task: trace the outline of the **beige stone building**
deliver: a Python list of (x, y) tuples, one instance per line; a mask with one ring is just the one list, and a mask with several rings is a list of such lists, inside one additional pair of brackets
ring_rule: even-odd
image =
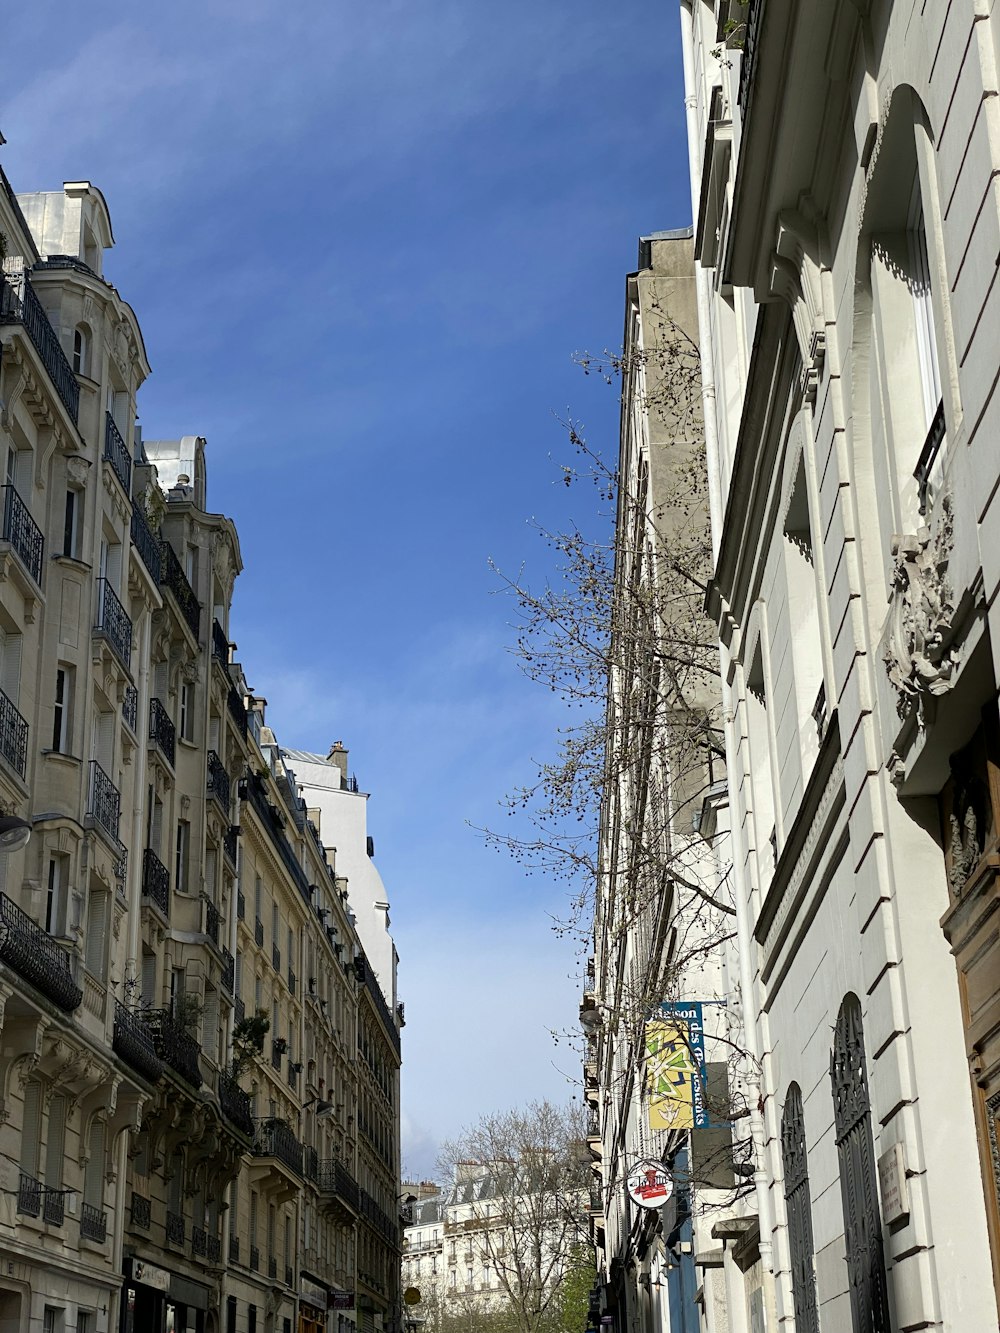
[(0, 453), (6, 473), (0, 551), (0, 798), (17, 844), (19, 825), (31, 829), (30, 841), (0, 858), (0, 1176), (0, 1327), (13, 1331), (260, 1333), (390, 1333), (399, 1321), (398, 1088), (400, 1014), (373, 980), (319, 811), (307, 809), (229, 641), (229, 612), (242, 558), (233, 522), (208, 508), (204, 439), (142, 442), (135, 396), (149, 369), (135, 315), (101, 273), (113, 233), (103, 196), (85, 181), (48, 194), (17, 196), (0, 177), (4, 276), (0, 296)]

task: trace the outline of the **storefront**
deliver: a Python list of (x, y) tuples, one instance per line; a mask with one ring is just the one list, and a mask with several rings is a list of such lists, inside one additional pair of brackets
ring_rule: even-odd
[(298, 1329), (299, 1333), (327, 1333), (327, 1310), (329, 1302), (329, 1295), (327, 1287), (306, 1275), (300, 1273), (299, 1286), (299, 1316)]
[(209, 1287), (132, 1256), (125, 1261), (125, 1279), (122, 1304), (121, 1333), (205, 1333), (206, 1313), (209, 1307)]

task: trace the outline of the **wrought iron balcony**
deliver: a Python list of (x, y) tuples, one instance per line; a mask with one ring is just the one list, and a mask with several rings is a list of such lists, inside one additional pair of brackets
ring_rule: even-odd
[(57, 336), (28, 278), (26, 271), (16, 277), (6, 276), (0, 283), (0, 324), (18, 323), (23, 326), (43, 363), (57, 393), (75, 424), (78, 418), (79, 400), (79, 386)]
[(218, 1264), (221, 1260), (221, 1241), (218, 1235), (209, 1234), (207, 1238), (207, 1258), (209, 1263)]
[(32, 1217), (39, 1217), (41, 1212), (43, 1188), (41, 1182), (29, 1175), (21, 1173), (19, 1179), (19, 1186), (17, 1200), (17, 1212)]
[(587, 1111), (587, 1136), (601, 1138), (601, 1133), (598, 1108), (588, 1104)]
[(235, 960), (232, 954), (227, 948), (223, 947), (221, 951), (223, 958), (223, 967), (220, 980), (222, 986), (229, 994), (233, 994), (235, 977)]
[(281, 954), (280, 949), (277, 944), (272, 943), (272, 964), (275, 970), (280, 972), (281, 968)]
[(237, 1265), (240, 1261), (240, 1241), (238, 1236), (230, 1235), (229, 1244), (229, 1262)]
[(107, 1220), (105, 1211), (86, 1203), (81, 1203), (80, 1230), (81, 1236), (102, 1244), (107, 1239)]
[(237, 854), (239, 834), (239, 825), (231, 825), (223, 837), (223, 852), (230, 864), (235, 868), (237, 864)]
[(271, 1255), (268, 1259), (268, 1277), (273, 1280), (276, 1280), (277, 1276), (277, 1260), (275, 1256)]
[(255, 919), (254, 935), (256, 944), (260, 947), (262, 947), (264, 942), (264, 930), (263, 923), (259, 918)]
[(130, 669), (132, 642), (132, 622), (107, 578), (101, 578), (97, 580), (98, 604), (95, 632), (102, 634), (126, 669)]
[(214, 797), (227, 815), (230, 809), (231, 799), (231, 780), (219, 756), (214, 750), (209, 750), (207, 758), (207, 788), (208, 794)]
[(275, 1158), (290, 1170), (301, 1176), (303, 1151), (289, 1126), (281, 1120), (269, 1118), (257, 1122), (253, 1151), (255, 1157)]
[(245, 1005), (243, 1000), (238, 996), (234, 996), (234, 1025), (243, 1022), (245, 1018)]
[(272, 1042), (271, 1063), (273, 1068), (280, 1071), (282, 1058), (286, 1048), (286, 1045), (283, 1039), (276, 1039)]
[(93, 759), (90, 763), (90, 794), (87, 814), (99, 824), (114, 842), (118, 843), (120, 815), (120, 793), (98, 762)]
[(67, 1013), (75, 1010), (82, 1002), (82, 990), (75, 984), (70, 968), (69, 956), (29, 917), (5, 894), (0, 894), (0, 959), (33, 985)]
[(122, 719), (129, 727), (132, 732), (136, 733), (137, 723), (138, 691), (135, 686), (128, 686), (125, 691), (122, 706)]
[(251, 1112), (250, 1095), (241, 1088), (233, 1075), (224, 1071), (219, 1074), (219, 1101), (224, 1114), (233, 1126), (249, 1138), (254, 1137), (254, 1128)]
[(219, 944), (220, 913), (214, 903), (206, 899), (205, 902), (204, 933), (215, 946)]
[(192, 1229), (192, 1254), (196, 1256), (205, 1257), (207, 1252), (207, 1233), (203, 1227), (195, 1226)]
[(218, 621), (213, 618), (212, 631), (212, 656), (224, 666), (228, 666), (230, 658), (230, 645), (227, 635)]
[(58, 1227), (63, 1225), (65, 1218), (65, 1195), (62, 1190), (43, 1187), (43, 1217), (46, 1224)]
[(130, 1216), (132, 1229), (149, 1230), (151, 1223), (151, 1203), (149, 1198), (137, 1194), (133, 1191), (131, 1195), (131, 1201)]
[(177, 556), (169, 542), (164, 541), (161, 548), (162, 552), (161, 584), (170, 591), (183, 618), (197, 640), (199, 636), (200, 624), (200, 605), (179, 561)]
[(155, 583), (161, 583), (162, 563), (161, 545), (158, 538), (153, 532), (140, 506), (137, 504), (133, 506), (130, 523), (131, 540)]
[(14, 486), (9, 484), (4, 486), (2, 538), (11, 545), (35, 583), (40, 587), (44, 547), (44, 538), (41, 530), (34, 521), (27, 507)]
[(165, 915), (169, 915), (170, 883), (169, 872), (152, 849), (146, 848), (143, 855), (142, 894), (150, 899)]
[(347, 1168), (338, 1159), (327, 1159), (320, 1162), (317, 1177), (318, 1186), (323, 1193), (334, 1195), (346, 1202), (355, 1213), (359, 1212), (361, 1207), (360, 1187)]
[(247, 711), (241, 695), (234, 685), (231, 685), (227, 695), (227, 704), (228, 710), (235, 724), (243, 739), (246, 740), (248, 735), (248, 724)]
[(172, 768), (175, 763), (176, 728), (165, 707), (159, 699), (153, 697), (150, 701), (149, 739), (153, 740)]
[(113, 1049), (136, 1070), (151, 1082), (158, 1080), (162, 1072), (162, 1064), (157, 1054), (152, 1035), (139, 1013), (129, 1010), (116, 999), (113, 1039)]
[(199, 1059), (200, 1048), (198, 1042), (174, 1016), (170, 1010), (149, 1010), (147, 1016), (157, 1054), (163, 1062), (176, 1072), (196, 1089), (201, 1087), (202, 1081)]
[(185, 1238), (185, 1221), (183, 1215), (168, 1210), (166, 1214), (166, 1238), (169, 1243), (183, 1246)]
[(106, 417), (104, 452), (103, 457), (109, 463), (127, 495), (131, 497), (131, 480), (132, 460), (125, 442), (111, 414), (107, 412)]
[(27, 722), (4, 693), (0, 690), (0, 753), (21, 778), (25, 779), (27, 749), (29, 729)]
[(759, 29), (761, 18), (762, 0), (747, 0), (748, 10), (744, 35), (739, 76), (738, 103), (745, 120), (748, 116), (756, 61)]

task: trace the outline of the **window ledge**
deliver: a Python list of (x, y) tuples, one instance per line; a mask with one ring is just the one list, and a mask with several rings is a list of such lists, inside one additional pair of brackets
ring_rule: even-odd
[(83, 763), (82, 758), (68, 753), (50, 749), (43, 748), (41, 752), (44, 758), (50, 759), (68, 766), (78, 767)]
[(50, 560), (54, 563), (76, 569), (81, 572), (90, 572), (93, 567), (91, 563), (70, 555), (63, 553), (50, 555)]
[(176, 737), (177, 744), (181, 745), (188, 749), (193, 751), (198, 749), (199, 747), (196, 741), (186, 738), (178, 734)]

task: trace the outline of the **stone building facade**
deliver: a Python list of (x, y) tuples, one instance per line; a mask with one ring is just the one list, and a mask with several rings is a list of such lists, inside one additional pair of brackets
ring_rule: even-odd
[[(113, 236), (106, 201), (89, 182), (68, 183), (61, 192), (17, 196), (0, 175), (0, 229), (4, 253), (0, 308), (0, 453), (6, 471), (0, 553), (0, 801), (9, 823), (30, 827), (30, 841), (0, 858), (0, 1174), (0, 1328), (45, 1333), (169, 1330), (281, 1333), (390, 1333), (399, 1321), (398, 1095), (400, 1016), (373, 979), (334, 850), (265, 721), (265, 702), (251, 695), (229, 634), (230, 608), (241, 559), (234, 523), (208, 508), (204, 439), (142, 441), (135, 397), (149, 369), (136, 316), (101, 272)], [(381, 1090), (379, 1133), (372, 1133), (372, 1082)], [(370, 1139), (379, 1143), (378, 1172), (370, 1164)]]
[(929, 5), (916, 0), (841, 0), (809, 7), (782, 0), (681, 0), (714, 561), (709, 607), (720, 631), (742, 1005), (749, 1053), (760, 1070), (753, 1220), (724, 1242), (749, 1277), (730, 1294), (730, 1330), (990, 1329), (997, 1325), (1000, 1174), (1000, 958), (996, 930), (998, 663), (996, 636), (998, 450), (998, 48), (1000, 16), (991, 4)]

